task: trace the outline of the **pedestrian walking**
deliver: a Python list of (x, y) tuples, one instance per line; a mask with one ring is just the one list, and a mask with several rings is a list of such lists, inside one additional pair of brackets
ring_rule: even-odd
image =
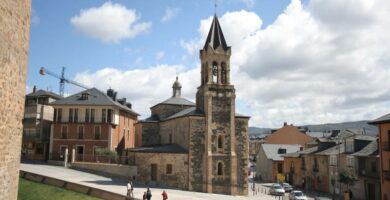
[(133, 185), (132, 181), (129, 181), (127, 185), (127, 197), (131, 198), (132, 196), (133, 198)]
[(147, 195), (145, 191), (143, 195), (143, 200), (147, 200), (147, 196), (146, 198)]
[(151, 200), (152, 194), (151, 195), (151, 190), (148, 188), (147, 187), (146, 198), (147, 200)]
[(168, 198), (168, 196), (166, 192), (165, 191), (164, 189), (162, 194), (163, 200), (167, 200)]

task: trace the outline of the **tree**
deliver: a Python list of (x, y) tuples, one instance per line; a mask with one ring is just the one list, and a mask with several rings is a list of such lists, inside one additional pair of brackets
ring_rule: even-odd
[(358, 180), (358, 179), (355, 174), (350, 171), (351, 170), (344, 169), (340, 172), (339, 177), (339, 182), (347, 185), (348, 190), (349, 188), (349, 187), (355, 184)]

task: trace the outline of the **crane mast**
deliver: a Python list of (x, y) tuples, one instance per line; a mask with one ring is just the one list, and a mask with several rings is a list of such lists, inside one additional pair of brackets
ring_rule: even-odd
[(65, 78), (65, 67), (62, 67), (61, 74), (62, 75), (59, 75), (55, 73), (50, 71), (43, 67), (41, 67), (39, 71), (39, 72), (41, 75), (45, 75), (47, 74), (52, 76), (60, 80), (59, 93), (62, 96), (64, 96), (65, 84), (65, 83), (69, 83), (85, 89), (89, 89), (90, 88), (82, 84), (72, 80)]

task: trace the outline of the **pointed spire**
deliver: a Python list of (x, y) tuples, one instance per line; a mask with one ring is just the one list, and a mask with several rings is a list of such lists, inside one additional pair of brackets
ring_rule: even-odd
[(173, 89), (173, 96), (171, 97), (180, 97), (181, 95), (181, 88), (182, 86), (178, 79), (178, 76), (176, 76), (176, 80), (173, 85), (172, 87)]
[(226, 52), (226, 50), (230, 48), (230, 47), (227, 46), (222, 30), (219, 23), (217, 15), (215, 13), (213, 21), (210, 28), (204, 47), (205, 51), (210, 45), (213, 49), (217, 49), (220, 45)]

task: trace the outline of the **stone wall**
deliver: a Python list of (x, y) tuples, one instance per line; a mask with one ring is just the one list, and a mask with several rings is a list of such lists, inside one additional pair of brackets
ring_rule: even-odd
[(134, 179), (137, 175), (137, 167), (135, 166), (124, 165), (112, 164), (100, 163), (80, 162), (75, 162), (71, 164), (71, 168), (87, 171), (95, 172), (97, 173), (101, 173), (104, 175), (112, 175), (121, 177), (125, 177), (129, 179), (133, 179), (134, 176)]
[(235, 123), (236, 141), (235, 143), (236, 147), (237, 163), (237, 194), (240, 195), (247, 195), (248, 193), (248, 178), (247, 174), (248, 170), (249, 148), (249, 144), (248, 143), (249, 139), (248, 132), (248, 124), (249, 118), (236, 118)]
[[(186, 149), (188, 149), (188, 138), (189, 122), (189, 118), (187, 117), (182, 117), (184, 118), (180, 118), (173, 120), (165, 121), (160, 123), (160, 128), (161, 144), (166, 144), (173, 143), (177, 144)], [(169, 141), (171, 136), (171, 142)]]
[(206, 126), (204, 118), (200, 118), (190, 117), (190, 126), (189, 161), (190, 166), (189, 173), (189, 190), (203, 192), (203, 176), (206, 176), (203, 173), (204, 160), (203, 156), (205, 152), (205, 148), (204, 144), (205, 140), (205, 132)]
[(22, 127), (22, 120), (24, 112), (24, 105), (26, 82), (26, 73), (28, 57), (30, 17), (31, 9), (31, 0), (2, 0), (0, 4), (0, 103), (0, 187), (0, 199), (17, 199), (17, 194), (18, 188), (21, 147)]
[(136, 133), (137, 135), (141, 135), (142, 139), (142, 143), (141, 146), (145, 146), (152, 145), (160, 144), (159, 124), (158, 122), (141, 122), (136, 126), (141, 126), (141, 128), (139, 129), (137, 128), (136, 130), (141, 130), (141, 133)]
[[(151, 153), (133, 152), (129, 152), (129, 159), (133, 159), (134, 163), (137, 167), (138, 174), (136, 178), (136, 182), (149, 185), (153, 185), (165, 187), (169, 187), (181, 189), (188, 189), (188, 154), (184, 153)], [(151, 181), (151, 165), (156, 163), (157, 167), (157, 181)], [(172, 174), (167, 174), (167, 164), (172, 164)]]

